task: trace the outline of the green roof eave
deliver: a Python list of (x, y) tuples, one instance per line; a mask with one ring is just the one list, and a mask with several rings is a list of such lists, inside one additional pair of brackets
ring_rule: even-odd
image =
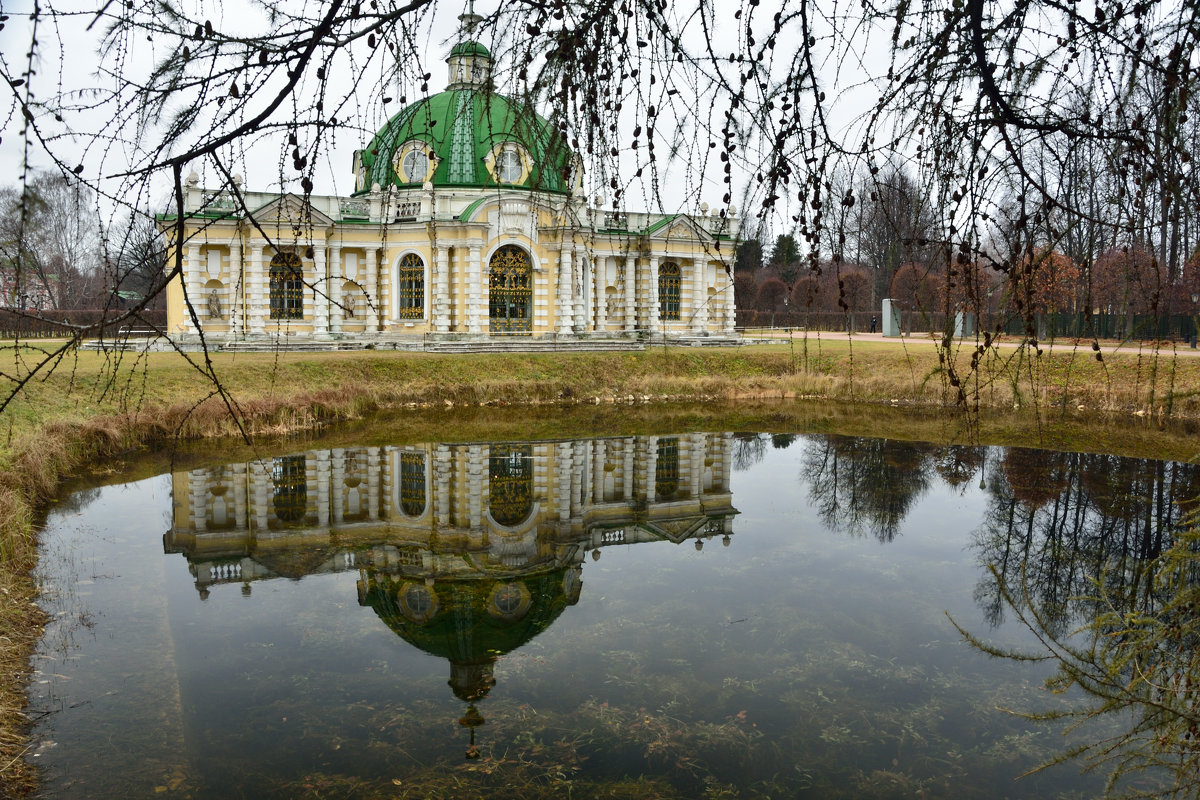
[(677, 214), (663, 218), (644, 230), (643, 235), (651, 235), (682, 216)]
[(461, 221), (470, 221), (470, 218), (488, 198), (486, 197), (480, 197), (469, 205), (457, 218)]

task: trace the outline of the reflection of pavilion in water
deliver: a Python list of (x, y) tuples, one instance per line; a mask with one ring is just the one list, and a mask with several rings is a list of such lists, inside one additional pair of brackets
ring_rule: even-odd
[(697, 549), (716, 535), (729, 545), (734, 514), (729, 487), (731, 438), (728, 434), (688, 434), (676, 436), (523, 443), (367, 447), (326, 450), (173, 474), (174, 524), (164, 537), (165, 551), (185, 554), (202, 600), (221, 584), (239, 584), (247, 596), (254, 581), (358, 570), (359, 603), (370, 606), (391, 629), (418, 648), (451, 661), (451, 685), (456, 695), (471, 704), (460, 723), (472, 729), (483, 722), (474, 705), (492, 686), (495, 659), (530, 640), (580, 597), (582, 563), (589, 550), (596, 559), (605, 546), (653, 541), (694, 542)]

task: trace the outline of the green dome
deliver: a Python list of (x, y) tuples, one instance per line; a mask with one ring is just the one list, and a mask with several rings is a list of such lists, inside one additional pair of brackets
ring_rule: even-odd
[(467, 40), (455, 45), (450, 52), (449, 57), (468, 56), (491, 58), (489, 50), (482, 44), (476, 41)]
[[(569, 194), (572, 188), (572, 154), (560, 135), (526, 103), (494, 93), (488, 85), (457, 83), (448, 90), (405, 107), (385, 124), (365, 149), (356, 154), (356, 195), (370, 190), (372, 185), (420, 188), (427, 179), (436, 187), (512, 188)], [(487, 49), (475, 42), (462, 42), (454, 48), (478, 48), (485, 55)]]

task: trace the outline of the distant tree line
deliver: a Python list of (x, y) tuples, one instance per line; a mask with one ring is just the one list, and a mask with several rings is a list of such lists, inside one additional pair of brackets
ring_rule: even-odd
[[(0, 309), (5, 312), (2, 324), (5, 331), (41, 331), (38, 317), (48, 316), (60, 322), (70, 317), (71, 324), (96, 322), (86, 315), (46, 315), (52, 311), (110, 310), (127, 307), (156, 294), (163, 281), (165, 250), (153, 218), (146, 214), (129, 213), (103, 222), (94, 191), (84, 183), (58, 173), (40, 172), (20, 188), (0, 188)], [(29, 322), (19, 322), (23, 315)]]
[[(778, 234), (770, 244), (748, 231), (736, 252), (734, 279), (735, 302), (744, 319), (763, 320), (787, 311), (788, 321), (806, 313), (879, 314), (881, 300), (891, 298), (908, 312), (944, 319), (959, 311), (973, 312), (992, 320), (1029, 319), (1045, 314), (1104, 315), (1119, 318), (1112, 334), (1130, 337), (1136, 316), (1196, 316), (1200, 311), (1200, 228), (1186, 198), (1172, 195), (1169, 186), (1141, 185), (1139, 194), (1155, 193), (1157, 198), (1133, 203), (1140, 216), (1131, 220), (1127, 208), (1131, 192), (1122, 187), (1119, 164), (1085, 161), (1077, 154), (1054, 177), (1062, 191), (1082, 191), (1092, 210), (1085, 223), (1058, 216), (1053, 202), (1034, 210), (1022, 199), (1007, 200), (994, 208), (991, 237), (977, 259), (950, 259), (932, 204), (916, 179), (897, 168), (886, 178), (859, 178), (851, 194), (864, 198), (829, 231), (823, 258), (803, 257), (795, 233)], [(1151, 210), (1163, 210), (1159, 219), (1152, 218)], [(1200, 130), (1191, 132), (1200, 147)]]

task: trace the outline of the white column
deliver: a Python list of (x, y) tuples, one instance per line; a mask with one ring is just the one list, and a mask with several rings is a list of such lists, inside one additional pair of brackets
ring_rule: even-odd
[(692, 434), (688, 437), (690, 458), (690, 494), (693, 499), (698, 498), (703, 490), (702, 477), (703, 473), (707, 438), (705, 434)]
[(317, 526), (321, 528), (328, 528), (330, 520), (330, 452), (326, 450), (316, 452), (317, 508)]
[(607, 319), (606, 298), (608, 257), (601, 257), (598, 262), (594, 258), (592, 265), (594, 284), (593, 299), (595, 308), (594, 317), (594, 330), (601, 333), (605, 330)]
[(378, 320), (382, 311), (380, 298), (378, 292), (378, 280), (379, 264), (382, 253), (382, 248), (368, 249), (364, 266), (365, 274), (365, 283), (364, 288), (367, 294), (368, 304), (365, 314), (366, 314), (364, 333), (378, 333), (379, 329)]
[(692, 304), (691, 327), (693, 332), (700, 332), (705, 329), (707, 314), (706, 306), (707, 298), (707, 262), (696, 258), (693, 262), (692, 289)]
[(656, 474), (658, 436), (648, 436), (645, 441), (644, 478), (645, 495), (647, 500), (652, 503), (657, 499)]
[(314, 311), (313, 334), (322, 337), (328, 335), (329, 329), (329, 284), (326, 253), (324, 246), (314, 248), (314, 290), (313, 297)]
[(626, 438), (622, 440), (623, 458), (623, 488), (624, 500), (629, 501), (633, 499), (635, 492), (635, 482), (634, 467), (635, 445), (636, 440), (633, 438)]
[(449, 274), (450, 269), (449, 254), (449, 248), (444, 245), (439, 245), (436, 250), (436, 273), (434, 303), (434, 318), (435, 330), (440, 333), (448, 333), (450, 329), (450, 297)]
[(249, 333), (262, 334), (264, 330), (264, 320), (268, 313), (264, 288), (265, 281), (263, 259), (263, 246), (260, 242), (252, 245), (250, 260), (247, 266), (247, 274), (249, 310)]
[(333, 244), (330, 248), (330, 260), (327, 271), (329, 276), (326, 289), (329, 299), (329, 318), (330, 334), (341, 334), (344, 317), (344, 311), (341, 305), (341, 287), (344, 281), (341, 248), (341, 244)]
[(229, 316), (229, 332), (231, 336), (242, 331), (244, 325), (245, 289), (242, 264), (240, 239), (236, 238), (230, 242), (230, 264), (227, 282), (227, 293), (228, 301), (226, 306)]
[(624, 315), (624, 331), (631, 333), (636, 330), (636, 317), (635, 310), (636, 306), (635, 285), (636, 257), (627, 255), (624, 273), (624, 298), (625, 302)]
[(469, 252), (467, 269), (468, 279), (468, 333), (473, 334), (481, 334), (483, 330), (483, 316), (481, 308), (481, 292), (483, 288), (483, 279), (481, 267), (481, 246), (473, 242), (469, 247)]
[(559, 334), (571, 334), (573, 313), (572, 290), (573, 286), (572, 271), (573, 252), (570, 246), (564, 243), (560, 251), (560, 261), (558, 273), (558, 284), (556, 316), (556, 328)]
[(189, 501), (191, 506), (192, 526), (196, 532), (207, 530), (207, 514), (210, 497), (209, 492), (208, 469), (199, 469), (189, 472)]
[(367, 468), (368, 502), (367, 518), (371, 520), (378, 519), (380, 486), (380, 462), (379, 449), (374, 446), (367, 448)]
[(320, 502), (319, 491), (319, 476), (317, 468), (315, 454), (307, 453), (304, 457), (305, 497), (304, 520), (306, 527), (312, 525), (310, 510)]
[[(380, 449), (379, 463), (381, 508), (381, 519), (388, 520), (392, 518), (394, 508), (393, 503), (393, 494), (396, 489), (394, 482), (399, 480), (399, 451), (392, 447), (386, 446)], [(396, 468), (392, 469), (394, 463)]]
[(245, 530), (247, 526), (247, 464), (236, 464), (231, 466), (231, 472), (233, 487), (235, 521), (237, 530)]
[(393, 307), (394, 290), (393, 283), (392, 265), (385, 251), (381, 251), (381, 257), (378, 274), (379, 309), (381, 322), (380, 331), (387, 331), (395, 325), (395, 311)]
[(599, 504), (604, 502), (604, 490), (606, 454), (606, 440), (596, 438), (593, 442), (592, 465), (592, 504)]
[(473, 531), (482, 527), (482, 497), (483, 489), (482, 480), (484, 469), (484, 459), (481, 446), (477, 445), (468, 446), (468, 461), (467, 472), (468, 476), (469, 518), (469, 526)]
[(648, 326), (652, 333), (658, 333), (661, 327), (660, 322), (660, 313), (658, 293), (658, 281), (659, 260), (657, 256), (651, 256), (648, 269), (648, 307), (646, 317), (648, 321)]
[(257, 531), (267, 531), (269, 527), (269, 504), (270, 492), (269, 479), (271, 468), (269, 461), (259, 460), (251, 464), (254, 495), (255, 527)]
[(193, 309), (197, 318), (202, 321), (205, 313), (204, 302), (202, 296), (203, 276), (207, 274), (201, 261), (199, 244), (190, 244), (187, 248), (187, 253), (185, 263), (186, 291), (187, 301), (193, 307), (185, 315), (186, 333), (196, 333), (197, 329), (191, 318)]
[(588, 308), (585, 302), (586, 292), (589, 285), (586, 273), (588, 261), (582, 248), (576, 247), (574, 255), (573, 287), (574, 307), (573, 330), (578, 333), (587, 330), (587, 315)]
[(445, 528), (451, 524), (450, 509), (451, 483), (452, 469), (450, 448), (445, 445), (438, 445), (434, 457), (433, 473), (436, 496), (436, 519), (438, 528)]
[(722, 268), (719, 272), (718, 285), (722, 286), (719, 295), (723, 304), (724, 312), (724, 333), (733, 335), (736, 325), (736, 308), (734, 302), (732, 279)]
[(582, 481), (587, 461), (587, 447), (589, 443), (581, 440), (571, 442), (572, 451), (571, 482), (571, 518), (578, 518), (582, 511), (585, 489)]
[(345, 476), (345, 451), (341, 449), (333, 449), (330, 454), (331, 464), (331, 485), (332, 525), (337, 526), (344, 521), (344, 506), (345, 496), (344, 492)]
[(714, 491), (717, 491), (718, 483), (721, 491), (729, 491), (732, 460), (732, 449), (733, 433), (720, 433), (719, 452), (719, 457), (714, 465)]
[(568, 521), (571, 515), (571, 496), (573, 467), (573, 451), (570, 441), (556, 444), (555, 453), (555, 476), (557, 492), (556, 503), (559, 521)]

